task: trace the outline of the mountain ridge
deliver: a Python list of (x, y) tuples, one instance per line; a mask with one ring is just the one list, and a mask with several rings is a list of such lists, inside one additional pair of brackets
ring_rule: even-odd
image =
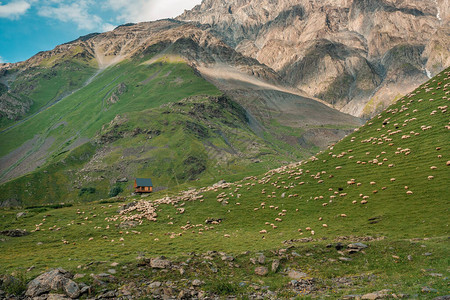
[[(326, 101), (342, 111), (358, 116), (370, 116), (389, 104), (390, 99), (405, 94), (404, 89), (410, 91), (414, 86), (426, 81), (428, 72), (436, 74), (450, 64), (450, 50), (448, 46), (448, 35), (444, 34), (450, 26), (446, 1), (349, 1), (298, 1), (280, 0), (273, 2), (261, 0), (252, 2), (234, 1), (206, 1), (181, 15), (177, 19), (195, 22), (217, 34), (238, 51), (271, 67), (293, 86), (305, 91), (310, 95)], [(383, 57), (391, 50), (403, 45), (410, 47), (421, 46), (420, 50), (416, 54), (408, 49), (396, 52), (399, 59), (414, 54), (414, 58), (418, 63), (408, 66), (393, 66), (383, 61)], [(402, 76), (396, 76), (396, 72), (403, 72)], [(372, 107), (366, 105), (373, 101)], [(315, 57), (318, 53), (321, 57)]]

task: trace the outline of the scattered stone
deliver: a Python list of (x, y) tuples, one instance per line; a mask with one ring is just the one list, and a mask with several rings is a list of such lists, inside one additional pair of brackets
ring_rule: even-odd
[(383, 299), (388, 297), (391, 290), (389, 290), (385, 289), (387, 290), (382, 290), (377, 292), (369, 293), (362, 296), (361, 299), (373, 300), (378, 299)]
[(97, 299), (101, 299), (116, 298), (116, 292), (114, 291), (108, 291), (98, 296)]
[(128, 179), (125, 177), (119, 179), (118, 180), (117, 178), (116, 183), (121, 183), (128, 182)]
[(16, 214), (16, 218), (18, 219), (27, 215), (27, 212), (20, 212)]
[(152, 268), (159, 269), (165, 269), (171, 266), (173, 264), (168, 260), (164, 258), (166, 257), (160, 256), (162, 257), (155, 258), (150, 260), (150, 265)]
[(348, 245), (347, 248), (352, 249), (364, 249), (368, 247), (367, 245), (359, 242), (357, 243), (353, 243)]
[(271, 268), (272, 272), (277, 272), (278, 269), (280, 265), (280, 260), (276, 259), (275, 258), (272, 262), (272, 264)]
[(426, 253), (424, 253), (424, 256), (430, 256), (433, 254), (429, 252)]
[(264, 276), (268, 274), (268, 268), (267, 268), (263, 266), (258, 266), (260, 267), (256, 267), (254, 271), (255, 271), (255, 274), (260, 276)]
[(114, 262), (109, 265), (112, 267), (117, 267), (119, 264), (120, 263)]
[(49, 294), (46, 300), (64, 300), (71, 299), (67, 297), (63, 294)]
[(341, 299), (357, 299), (357, 300), (361, 299), (362, 295), (346, 295)]
[(423, 287), (422, 287), (421, 291), (424, 293), (436, 293), (439, 291), (436, 289), (425, 286)]
[(161, 287), (162, 283), (158, 281), (154, 282), (153, 282), (148, 286), (153, 289)]
[(116, 274), (118, 272), (114, 269), (108, 269), (108, 273), (112, 274)]
[(352, 259), (347, 257), (339, 257), (339, 260), (347, 262), (352, 261)]
[(222, 261), (234, 261), (234, 257), (233, 256), (229, 256), (225, 255), (221, 257)]
[(409, 261), (412, 261), (413, 259), (412, 255), (408, 255), (407, 258)]
[(306, 273), (294, 270), (291, 270), (290, 272), (289, 270), (288, 277), (295, 280), (300, 280), (300, 279), (308, 277), (308, 275)]
[(203, 282), (201, 280), (197, 279), (195, 279), (194, 281), (193, 279), (192, 286), (197, 287), (201, 286), (202, 284), (203, 286)]
[(264, 264), (266, 259), (266, 258), (262, 253), (258, 258), (258, 263), (260, 264)]
[(77, 273), (79, 274), (75, 274), (73, 278), (74, 280), (84, 278), (85, 276), (85, 274), (83, 274)]

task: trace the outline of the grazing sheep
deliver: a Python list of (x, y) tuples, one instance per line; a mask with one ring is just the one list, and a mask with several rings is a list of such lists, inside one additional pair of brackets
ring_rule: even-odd
[(413, 194), (413, 192), (408, 190), (408, 191), (405, 193), (409, 195)]
[(367, 204), (369, 202), (367, 200), (363, 200), (359, 203), (363, 204)]

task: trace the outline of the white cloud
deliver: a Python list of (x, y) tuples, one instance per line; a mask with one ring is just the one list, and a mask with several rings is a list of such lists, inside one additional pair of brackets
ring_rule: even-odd
[(4, 58), (0, 56), (0, 63), (4, 63), (7, 62), (3, 59)]
[[(111, 24), (104, 24), (104, 21), (99, 16), (89, 13), (89, 9), (92, 4), (92, 1), (86, 0), (82, 0), (70, 3), (61, 3), (65, 1), (60, 1), (50, 0), (50, 2), (57, 3), (57, 6), (47, 5), (39, 7), (38, 14), (44, 17), (53, 18), (63, 22), (72, 22), (77, 24), (78, 29), (93, 30), (100, 30), (106, 28), (104, 27)], [(110, 28), (111, 26), (107, 27)]]
[(150, 21), (159, 19), (176, 17), (186, 9), (192, 9), (196, 4), (200, 4), (202, 0), (164, 0), (166, 1), (158, 0), (136, 0), (131, 2), (127, 0), (107, 0), (108, 7), (113, 10), (119, 13), (116, 19), (120, 22), (137, 22)]
[(13, 1), (4, 5), (0, 1), (0, 18), (5, 18), (16, 19), (26, 13), (26, 11), (32, 6), (27, 1), (21, 0), (17, 0), (19, 1)]

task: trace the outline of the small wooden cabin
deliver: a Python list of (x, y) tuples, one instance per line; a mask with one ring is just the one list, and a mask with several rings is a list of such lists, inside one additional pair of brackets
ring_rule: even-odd
[(135, 193), (151, 193), (153, 190), (152, 180), (149, 178), (136, 178), (134, 182), (134, 185)]

